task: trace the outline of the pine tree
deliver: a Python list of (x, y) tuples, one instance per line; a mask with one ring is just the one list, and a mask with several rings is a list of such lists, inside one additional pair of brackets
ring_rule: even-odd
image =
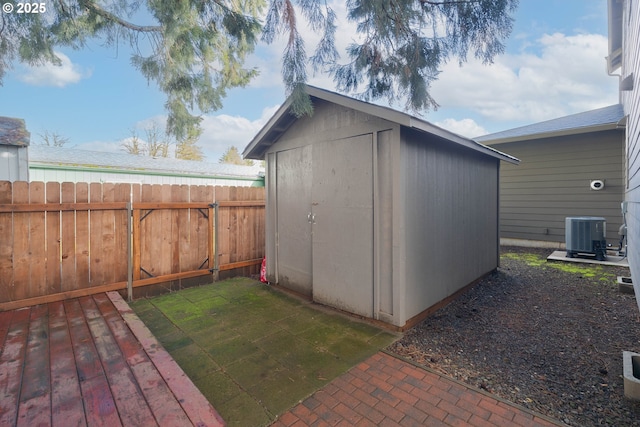
[(253, 166), (253, 161), (249, 159), (243, 159), (239, 152), (238, 148), (234, 146), (230, 146), (219, 159), (219, 163), (226, 164), (242, 165), (249, 166)]
[(201, 148), (196, 144), (201, 133), (201, 129), (192, 129), (188, 132), (188, 136), (184, 139), (176, 144), (175, 157), (178, 159), (200, 161), (204, 160), (204, 156)]
[[(312, 113), (311, 103), (304, 91), (308, 78), (307, 68), (332, 74), (339, 90), (370, 101), (385, 98), (391, 102), (404, 101), (405, 109), (421, 112), (438, 106), (430, 94), (430, 85), (438, 76), (443, 64), (452, 59), (465, 62), (469, 53), (487, 63), (504, 51), (504, 41), (512, 29), (512, 15), (519, 0), (347, 0), (348, 19), (356, 23), (361, 40), (348, 48), (348, 59), (341, 63), (335, 44), (338, 22), (330, 1), (311, 0), (61, 0), (43, 3), (47, 13), (28, 14), (0, 13), (0, 85), (7, 69), (16, 61), (31, 64), (60, 63), (53, 49), (59, 45), (82, 49), (91, 38), (115, 47), (121, 43), (133, 45), (132, 64), (166, 95), (167, 133), (179, 141), (185, 140), (194, 129), (198, 129), (202, 114), (220, 109), (228, 88), (245, 86), (259, 71), (243, 67), (247, 55), (252, 52), (261, 34), (264, 41), (270, 43), (283, 33), (287, 41), (282, 60), (282, 76), (288, 95), (292, 95), (294, 112), (299, 115)], [(310, 58), (301, 31), (300, 16), (321, 37)], [(133, 21), (136, 16), (150, 17), (153, 22), (144, 26)], [(263, 26), (259, 18), (265, 14)]]

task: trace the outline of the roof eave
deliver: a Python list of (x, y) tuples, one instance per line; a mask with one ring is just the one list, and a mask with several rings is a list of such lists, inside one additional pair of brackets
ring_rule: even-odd
[(432, 134), (439, 137), (452, 141), (464, 147), (468, 148), (486, 155), (488, 155), (513, 164), (519, 164), (520, 160), (514, 157), (487, 146), (477, 141), (463, 137), (459, 135), (424, 121), (413, 120), (409, 123), (409, 127)]
[(242, 155), (244, 159), (263, 160), (265, 153), (269, 146), (276, 142), (279, 138), (289, 127), (295, 120), (295, 116), (293, 116), (290, 110), (291, 104), (291, 99), (287, 99), (244, 149)]
[[(405, 113), (386, 107), (368, 103), (329, 91), (311, 86), (307, 86), (307, 92), (309, 96), (369, 114), (400, 125), (429, 133), (484, 154), (515, 164), (519, 163), (518, 159), (475, 141), (461, 136), (422, 120), (413, 117)], [(249, 159), (263, 160), (266, 152), (270, 146), (276, 142), (285, 131), (289, 128), (296, 118), (291, 112), (291, 100), (289, 97), (285, 102), (251, 141), (243, 151), (243, 157)]]
[(576, 135), (588, 133), (592, 133), (604, 131), (620, 129), (624, 128), (624, 124), (620, 121), (615, 123), (610, 123), (584, 127), (567, 129), (555, 131), (508, 137), (482, 141), (482, 144), (489, 145), (489, 146), (514, 142), (528, 141), (533, 140), (566, 136)]

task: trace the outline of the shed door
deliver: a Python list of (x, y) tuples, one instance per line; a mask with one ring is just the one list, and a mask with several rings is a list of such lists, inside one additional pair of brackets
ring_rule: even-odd
[(368, 134), (345, 139), (313, 145), (313, 184), (312, 193), (313, 235), (312, 242), (313, 300), (357, 314), (369, 317), (373, 316), (373, 186), (372, 169), (373, 165), (372, 142), (372, 134)]
[(312, 292), (311, 233), (310, 209), (311, 203), (311, 146), (307, 146), (277, 153), (277, 191), (277, 245), (278, 283), (283, 286), (309, 296)]

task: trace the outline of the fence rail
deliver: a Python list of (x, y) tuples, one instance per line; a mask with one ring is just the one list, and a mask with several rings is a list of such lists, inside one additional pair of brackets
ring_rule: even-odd
[(129, 289), (154, 284), (176, 282), (210, 274), (242, 268), (241, 274), (256, 273), (264, 253), (264, 188), (167, 185), (12, 182), (2, 181), (0, 185), (0, 310), (8, 309), (111, 290)]

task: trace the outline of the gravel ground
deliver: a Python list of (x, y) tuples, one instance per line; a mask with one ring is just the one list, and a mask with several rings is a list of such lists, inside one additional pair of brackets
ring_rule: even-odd
[(389, 350), (440, 372), (573, 426), (625, 426), (640, 425), (640, 404), (625, 400), (622, 373), (622, 351), (640, 352), (640, 313), (634, 296), (619, 292), (615, 277), (631, 275), (627, 268), (600, 266), (593, 267), (560, 262), (547, 262), (546, 258), (553, 250), (507, 247), (502, 250), (501, 267), (459, 298), (407, 332), (403, 338), (392, 345)]

